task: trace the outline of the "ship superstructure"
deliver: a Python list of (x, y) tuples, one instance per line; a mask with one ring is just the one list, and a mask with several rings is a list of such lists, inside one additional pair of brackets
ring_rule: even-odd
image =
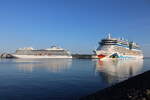
[(112, 38), (110, 35), (110, 33), (107, 38), (101, 40), (101, 42), (99, 42), (99, 47), (94, 51), (98, 58), (102, 59), (113, 58), (143, 58), (143, 54), (141, 50), (139, 45), (137, 43), (133, 42), (129, 42), (129, 41), (122, 38), (123, 39)]
[(14, 54), (12, 54), (14, 57), (19, 58), (72, 58), (71, 53), (69, 51), (65, 50), (62, 48), (61, 48), (54, 46), (50, 47), (52, 48), (42, 49), (33, 49), (32, 47), (26, 48), (21, 48), (17, 50), (16, 51)]

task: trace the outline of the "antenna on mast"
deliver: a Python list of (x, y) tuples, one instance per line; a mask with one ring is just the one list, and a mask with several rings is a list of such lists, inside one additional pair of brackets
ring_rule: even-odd
[(111, 39), (111, 36), (109, 32), (107, 38), (110, 39)]

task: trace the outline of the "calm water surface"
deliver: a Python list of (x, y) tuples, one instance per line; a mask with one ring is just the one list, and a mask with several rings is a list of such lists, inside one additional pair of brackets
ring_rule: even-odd
[(150, 69), (150, 59), (140, 60), (121, 60), (105, 61), (103, 62), (98, 60), (84, 59), (1, 59), (0, 62), (0, 100), (76, 100), (83, 96), (93, 93), (99, 90), (121, 81)]

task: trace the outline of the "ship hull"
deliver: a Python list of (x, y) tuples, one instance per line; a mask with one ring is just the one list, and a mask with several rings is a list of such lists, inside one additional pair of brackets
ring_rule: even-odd
[(108, 56), (101, 58), (98, 56), (97, 57), (98, 59), (103, 60), (116, 59), (143, 59), (143, 56), (138, 56), (126, 55), (121, 55), (117, 58), (110, 58), (110, 56)]
[(46, 56), (33, 55), (13, 55), (13, 57), (18, 58), (32, 58), (36, 59), (47, 58), (72, 58), (72, 56), (68, 56), (64, 55), (65, 56), (60, 55), (62, 56), (58, 55), (53, 55), (49, 56), (45, 55)]
[(96, 51), (97, 58), (102, 59), (100, 60), (113, 59), (143, 59), (143, 53), (142, 55), (141, 51), (137, 50), (139, 51), (135, 50), (130, 50), (126, 48), (115, 46), (109, 46), (111, 47), (106, 47), (110, 49), (106, 50), (105, 49), (105, 48), (103, 48), (99, 50)]

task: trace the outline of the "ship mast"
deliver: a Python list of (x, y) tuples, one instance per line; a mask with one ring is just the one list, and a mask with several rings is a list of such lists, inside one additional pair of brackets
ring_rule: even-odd
[(111, 39), (111, 36), (109, 32), (108, 35), (107, 39)]

